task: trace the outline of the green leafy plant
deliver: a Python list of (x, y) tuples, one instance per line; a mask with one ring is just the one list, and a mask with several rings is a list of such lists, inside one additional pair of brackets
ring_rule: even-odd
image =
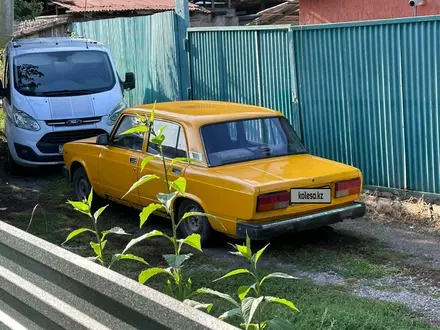
[(134, 260), (146, 264), (148, 264), (143, 258), (135, 256), (131, 254), (114, 254), (110, 261), (106, 260), (104, 253), (105, 248), (107, 244), (107, 236), (111, 234), (116, 235), (130, 235), (118, 226), (105, 231), (101, 231), (98, 224), (98, 220), (100, 216), (109, 205), (100, 208), (92, 214), (93, 189), (92, 188), (88, 197), (82, 201), (67, 201), (77, 211), (88, 216), (91, 220), (92, 224), (92, 229), (88, 228), (80, 228), (75, 230), (70, 233), (62, 244), (63, 245), (78, 235), (88, 232), (94, 234), (96, 238), (96, 241), (91, 241), (90, 245), (96, 256), (86, 258), (90, 260), (99, 262), (100, 264), (109, 268), (117, 261), (125, 259)]
[[(286, 319), (281, 318), (268, 315), (266, 307), (270, 304), (276, 304), (284, 306), (294, 311), (299, 312), (296, 306), (291, 301), (281, 298), (265, 295), (263, 291), (263, 286), (266, 281), (272, 278), (293, 279), (299, 279), (287, 274), (277, 272), (261, 276), (258, 270), (257, 264), (263, 253), (269, 244), (264, 247), (254, 254), (252, 254), (250, 238), (247, 236), (245, 245), (232, 245), (236, 251), (230, 253), (244, 258), (248, 260), (250, 265), (249, 269), (245, 268), (234, 270), (215, 280), (214, 282), (238, 275), (245, 274), (251, 277), (254, 283), (248, 286), (240, 286), (237, 291), (238, 301), (229, 295), (207, 288), (201, 288), (196, 291), (197, 294), (206, 294), (218, 297), (226, 301), (231, 304), (233, 308), (223, 313), (219, 318), (223, 320), (233, 317), (240, 317), (243, 321), (240, 325), (245, 329), (259, 330), (264, 329), (293, 329), (292, 324)], [(254, 296), (249, 296), (253, 293)]]
[[(185, 263), (192, 255), (191, 253), (185, 254), (182, 253), (182, 247), (186, 245), (202, 253), (201, 240), (200, 234), (192, 234), (185, 238), (178, 238), (178, 228), (184, 221), (191, 217), (212, 217), (211, 215), (199, 212), (187, 212), (177, 222), (172, 205), (177, 196), (185, 196), (186, 188), (186, 178), (180, 177), (170, 182), (168, 174), (169, 168), (178, 162), (191, 162), (196, 161), (189, 158), (174, 158), (168, 165), (164, 157), (162, 145), (165, 139), (164, 131), (167, 126), (162, 126), (156, 131), (153, 124), (155, 119), (155, 106), (154, 104), (150, 116), (138, 116), (142, 124), (132, 128), (122, 134), (142, 133), (152, 135), (151, 142), (157, 145), (159, 151), (158, 155), (146, 157), (141, 164), (141, 172), (149, 162), (156, 157), (162, 160), (166, 193), (160, 193), (156, 196), (159, 203), (153, 203), (144, 208), (140, 214), (140, 227), (142, 228), (149, 216), (155, 212), (160, 211), (167, 213), (171, 220), (172, 230), (172, 235), (170, 236), (158, 230), (154, 230), (130, 241), (122, 253), (124, 254), (135, 245), (151, 237), (164, 237), (170, 242), (173, 248), (173, 254), (164, 254), (163, 257), (168, 265), (166, 268), (157, 267), (149, 268), (141, 272), (137, 280), (143, 284), (158, 274), (164, 274), (167, 278), (165, 284), (165, 293), (198, 309), (204, 309), (209, 312), (212, 308), (212, 304), (203, 304), (191, 299), (192, 293), (192, 283), (190, 278), (185, 279), (183, 272), (183, 267)], [(160, 179), (157, 175), (147, 175), (141, 177), (138, 181), (133, 184), (129, 190), (123, 197), (142, 185), (152, 180)]]

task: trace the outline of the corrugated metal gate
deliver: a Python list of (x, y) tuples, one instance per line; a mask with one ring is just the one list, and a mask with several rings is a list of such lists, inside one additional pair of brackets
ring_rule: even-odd
[[(189, 36), (192, 94), (194, 99), (210, 99), (241, 102), (260, 105), (279, 110), (288, 117), (297, 130), (301, 126), (305, 143), (312, 153), (359, 167), (363, 172), (366, 184), (436, 193), (440, 193), (439, 91), (440, 17), (420, 17), (416, 18), (298, 27), (267, 27), (227, 29), (189, 29)], [(299, 95), (299, 108), (295, 101), (297, 96), (296, 88)]]
[(131, 106), (139, 104), (173, 100), (180, 100), (179, 66), (177, 54), (178, 53), (175, 33), (176, 27), (175, 13), (170, 11), (149, 16), (107, 19), (78, 23), (73, 23), (72, 30), (78, 35), (102, 42), (109, 48), (117, 70), (123, 81), (125, 72), (134, 72), (136, 76), (136, 88), (132, 91), (126, 93), (126, 98)]

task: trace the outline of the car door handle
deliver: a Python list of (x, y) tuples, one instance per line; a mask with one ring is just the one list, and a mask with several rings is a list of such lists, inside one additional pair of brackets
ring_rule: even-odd
[(180, 174), (181, 173), (181, 169), (173, 167), (172, 170), (173, 173), (176, 174)]
[(130, 157), (130, 163), (134, 163), (132, 164), (137, 163), (137, 159), (134, 157)]

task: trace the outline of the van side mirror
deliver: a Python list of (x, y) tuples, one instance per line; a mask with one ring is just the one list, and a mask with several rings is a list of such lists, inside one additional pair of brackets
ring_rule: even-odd
[(97, 137), (96, 144), (99, 145), (105, 146), (109, 144), (109, 134), (105, 133), (106, 134), (102, 134)]
[(125, 90), (131, 90), (135, 88), (135, 77), (134, 73), (130, 72), (127, 72), (125, 76), (125, 81), (123, 84), (124, 91)]

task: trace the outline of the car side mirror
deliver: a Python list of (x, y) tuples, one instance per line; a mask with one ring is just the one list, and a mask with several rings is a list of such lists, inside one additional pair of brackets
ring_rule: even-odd
[(131, 90), (135, 88), (135, 77), (134, 73), (130, 72), (127, 72), (125, 76), (125, 81), (123, 84), (124, 91), (125, 90)]
[(109, 134), (105, 133), (107, 134), (102, 134), (97, 137), (96, 143), (97, 145), (101, 145), (104, 146), (109, 144)]

